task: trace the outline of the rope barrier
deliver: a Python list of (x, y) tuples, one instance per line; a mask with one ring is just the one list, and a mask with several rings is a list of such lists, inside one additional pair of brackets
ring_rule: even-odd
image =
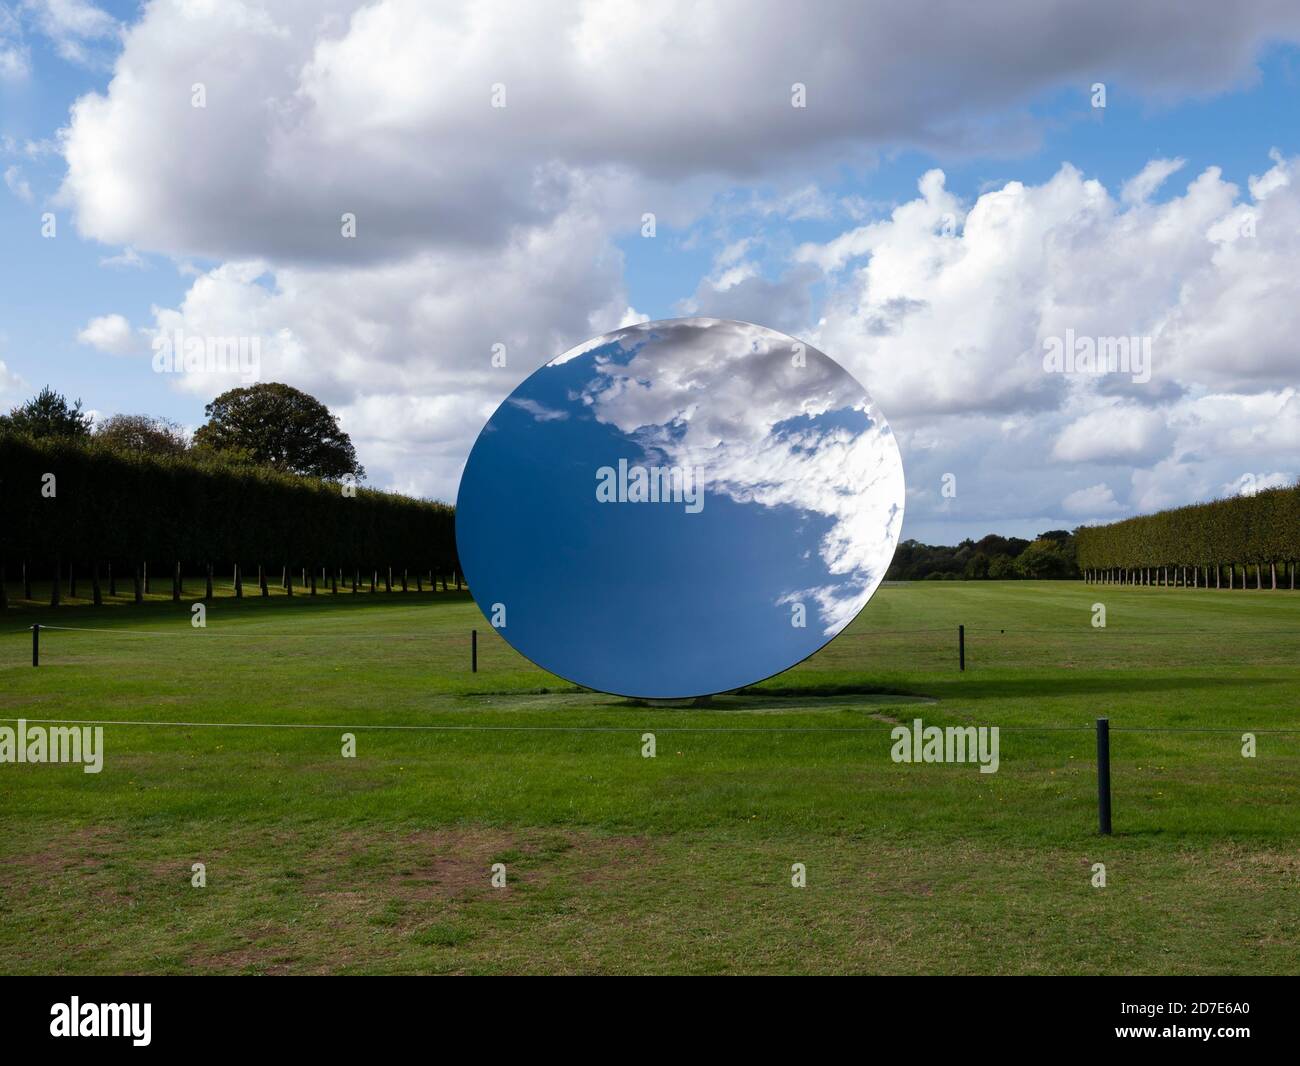
[[(891, 731), (904, 723), (883, 722), (878, 725), (855, 727), (794, 727), (734, 726), (712, 727), (669, 725), (586, 726), (542, 725), (367, 724), (359, 725), (320, 723), (228, 722), (198, 722), (170, 721), (0, 717), (0, 723), (24, 721), (30, 724), (63, 724), (137, 727), (310, 729), (346, 731), (527, 732), (581, 732), (604, 733), (641, 732), (652, 729), (656, 732), (715, 733), (830, 733), (861, 734)], [(1178, 733), (1195, 732), (1237, 734), (1244, 732), (1269, 735), (1300, 734), (1300, 728), (1265, 729), (1246, 727), (1133, 727), (1114, 727), (1110, 732), (1145, 733)], [(1077, 732), (1095, 733), (1095, 726), (998, 726), (1000, 732), (1030, 733)]]
[[(184, 631), (205, 632), (209, 629), (220, 629), (225, 636), (245, 635), (299, 639), (319, 639), (323, 638), (352, 639), (374, 637), (372, 631), (292, 633), (257, 633), (252, 625), (199, 627), (190, 626), (187, 619), (178, 622), (176, 630), (162, 631), (119, 628), (62, 626), (40, 623), (42, 630), (101, 633), (113, 635), (173, 637)], [(1225, 629), (1150, 629), (1143, 627), (1110, 626), (1096, 629), (1085, 624), (1067, 627), (1028, 629), (999, 629), (996, 635), (1003, 636), (1054, 634), (1106, 633), (1117, 632), (1126, 636), (1141, 635), (1224, 636)], [(954, 626), (936, 628), (896, 630), (868, 630), (841, 634), (834, 639), (884, 637), (937, 632), (951, 638)], [(1257, 636), (1285, 635), (1300, 638), (1300, 622), (1294, 627), (1265, 630), (1250, 628), (1248, 634)], [(383, 639), (430, 639), (428, 634), (385, 634)], [(993, 635), (993, 630), (966, 627), (966, 634), (982, 636)], [(6, 632), (30, 634), (31, 627), (27, 626)], [(460, 635), (447, 635), (447, 639), (461, 639)]]

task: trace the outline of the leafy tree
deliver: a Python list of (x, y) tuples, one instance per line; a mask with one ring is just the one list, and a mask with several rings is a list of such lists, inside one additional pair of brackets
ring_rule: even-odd
[(65, 397), (46, 386), (38, 395), (24, 404), (12, 409), (9, 415), (0, 417), (0, 429), (38, 439), (62, 439), (75, 440), (89, 438), (93, 425), (93, 417), (82, 412), (82, 402), (80, 398), (70, 405)]
[(1029, 545), (1016, 559), (1014, 565), (1016, 570), (1024, 577), (1034, 579), (1062, 578), (1071, 576), (1073, 566), (1056, 540), (1040, 538)]
[(146, 415), (115, 414), (95, 427), (94, 440), (114, 450), (127, 453), (163, 456), (174, 456), (184, 454), (189, 446), (188, 437), (180, 425), (165, 419)]
[(216, 452), (243, 451), (257, 462), (285, 472), (337, 480), (349, 474), (360, 480), (365, 478), (364, 468), (358, 463), (354, 446), (329, 409), (314, 397), (282, 383), (263, 383), (225, 391), (204, 408), (209, 421), (194, 433), (194, 446)]
[[(1030, 545), (1030, 541), (1020, 538), (988, 534), (977, 542), (968, 538), (953, 546), (926, 545), (911, 539), (899, 543), (887, 576), (890, 580), (922, 580), (934, 577), (971, 580), (1020, 578), (1025, 573), (1006, 567), (1018, 558)], [(1068, 551), (1062, 550), (1068, 561), (1067, 570), (1073, 573), (1073, 537), (1065, 532), (1069, 545)], [(1054, 548), (1059, 541), (1058, 530), (1044, 535)], [(995, 573), (991, 568), (996, 559), (1003, 559)]]
[(995, 534), (988, 534), (974, 545), (975, 551), (982, 551), (991, 558), (1000, 554), (1015, 558), (1031, 543), (1023, 538), (1013, 537), (1005, 537)]
[(1073, 538), (1073, 534), (1067, 530), (1049, 530), (1038, 535), (1038, 540), (1048, 540), (1053, 541), (1063, 548), (1072, 542)]
[(1004, 554), (999, 554), (992, 557), (989, 562), (988, 577), (993, 580), (1001, 580), (1014, 579), (1021, 576), (1015, 565), (1015, 561), (1011, 556)]

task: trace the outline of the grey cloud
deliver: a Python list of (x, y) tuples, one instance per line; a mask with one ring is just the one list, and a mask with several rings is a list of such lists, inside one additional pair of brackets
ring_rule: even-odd
[[(175, 254), (359, 263), (406, 256), (421, 248), (501, 242), (516, 225), (537, 225), (573, 203), (596, 172), (621, 173), (624, 180), (745, 179), (796, 166), (803, 171), (861, 158), (882, 145), (923, 144), (933, 149), (1024, 147), (1028, 119), (1015, 111), (1038, 91), (1077, 85), (1081, 101), (1091, 80), (1111, 78), (1137, 92), (1210, 91), (1245, 76), (1263, 42), (1297, 37), (1300, 9), (1270, 0), (1233, 4), (1109, 0), (1063, 9), (1031, 0), (993, 5), (953, 5), (938, 18), (927, 8), (886, 3), (825, 5), (808, 11), (772, 0), (695, 2), (688, 19), (672, 6), (480, 3), (442, 10), (408, 0), (370, 4), (335, 0), (307, 7), (284, 2), (249, 11), (231, 3), (199, 11), (155, 5), (128, 31), (108, 93), (81, 98), (65, 139), (69, 172), (62, 191), (85, 234), (108, 242)], [(359, 218), (356, 240), (339, 237), (339, 216), (349, 210)], [(205, 83), (208, 107), (191, 108), (189, 86)], [(808, 107), (791, 107), (792, 83), (808, 85)], [(492, 85), (505, 85), (506, 108), (491, 107)]]

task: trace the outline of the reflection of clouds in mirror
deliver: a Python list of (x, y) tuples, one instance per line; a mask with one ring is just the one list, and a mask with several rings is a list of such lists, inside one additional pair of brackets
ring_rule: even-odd
[(758, 326), (706, 318), (636, 325), (588, 342), (552, 361), (552, 368), (588, 356), (595, 372), (573, 399), (588, 409), (598, 422), (616, 427), (656, 462), (703, 470), (706, 492), (769, 508), (787, 507), (830, 520), (818, 546), (828, 580), (812, 587), (784, 592), (778, 604), (808, 601), (816, 604), (825, 636), (833, 636), (852, 620), (882, 579), (902, 527), (904, 489), (901, 461), (893, 435), (858, 382), (825, 355), (793, 339)]
[(543, 422), (555, 420), (564, 420), (569, 417), (569, 413), (561, 410), (550, 408), (532, 399), (512, 397), (507, 402), (532, 415), (536, 421)]

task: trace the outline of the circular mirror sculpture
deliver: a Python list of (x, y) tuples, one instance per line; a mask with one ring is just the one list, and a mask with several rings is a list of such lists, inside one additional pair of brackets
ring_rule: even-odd
[(456, 536), (462, 571), (481, 610), (503, 638), (535, 664), (578, 685), (623, 696), (672, 700), (734, 690), (784, 671), (820, 649), (853, 620), (881, 582), (893, 555), (904, 515), (904, 476), (895, 438), (862, 385), (830, 358), (794, 338), (757, 325), (712, 319), (681, 319), (632, 325), (575, 347), (534, 372), (502, 403), (481, 432), (465, 465), (457, 499)]

